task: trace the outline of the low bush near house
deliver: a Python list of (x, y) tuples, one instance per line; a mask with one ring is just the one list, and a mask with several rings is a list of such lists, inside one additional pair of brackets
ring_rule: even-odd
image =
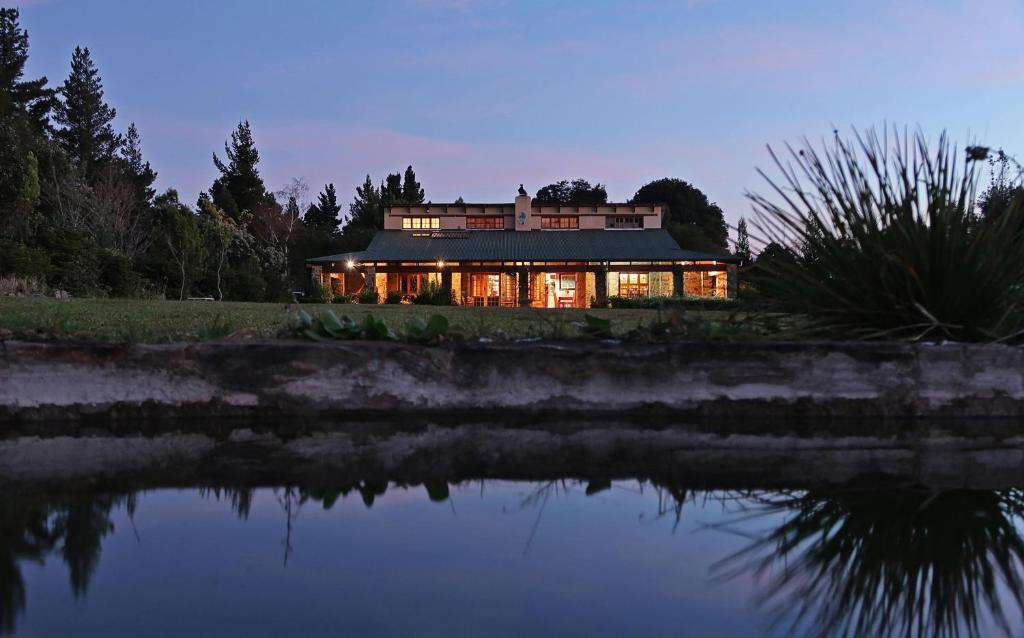
[(334, 294), (330, 286), (326, 285), (315, 285), (310, 292), (308, 301), (311, 303), (331, 303)]
[(419, 305), (452, 305), (452, 299), (451, 292), (435, 282), (430, 282), (421, 292), (420, 294), (412, 298), (413, 303)]
[(358, 303), (363, 304), (377, 304), (379, 300), (378, 296), (375, 290), (364, 289), (359, 293), (357, 297)]
[(680, 309), (684, 308), (714, 310), (718, 309), (727, 310), (734, 309), (738, 302), (734, 299), (719, 297), (660, 296), (638, 297), (611, 296), (607, 299), (610, 307), (624, 309)]
[(354, 297), (350, 294), (334, 294), (332, 302), (336, 304), (349, 304), (353, 303)]
[(1024, 329), (1024, 244), (1020, 233), (1024, 225), (1024, 201), (1018, 196), (997, 214), (975, 215), (974, 199), (979, 165), (988, 155), (988, 148), (968, 147), (962, 166), (958, 151), (943, 134), (933, 150), (922, 134), (868, 132), (848, 141), (837, 136), (819, 151), (807, 142), (799, 149), (788, 148), (785, 160), (771, 153), (782, 178), (767, 178), (773, 196), (749, 195), (757, 213), (756, 227), (764, 243), (775, 242), (793, 257), (758, 266), (757, 288), (776, 309), (807, 317), (805, 331), (842, 338), (947, 339), (969, 341), (1020, 340)]
[(402, 297), (401, 293), (397, 291), (389, 291), (386, 296), (385, 300), (385, 304), (390, 304), (392, 305), (401, 303)]

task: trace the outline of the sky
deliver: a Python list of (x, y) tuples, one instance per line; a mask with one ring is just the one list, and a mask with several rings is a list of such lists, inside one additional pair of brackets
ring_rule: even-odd
[(122, 132), (134, 121), (141, 132), (144, 154), (158, 173), (159, 188), (175, 187), (189, 203), (218, 176), (212, 160), (240, 119), (250, 121), (261, 156), (261, 171), (271, 191), (300, 176), (316, 191), (332, 181), (346, 204), (368, 173), (375, 180), (413, 164), (429, 201), (511, 201), (520, 182), (532, 192), (555, 180), (580, 177), (606, 185), (612, 201), (625, 201), (645, 182), (665, 176), (689, 180), (723, 208), (731, 225), (751, 212), (744, 193), (768, 190), (757, 169), (772, 169), (766, 146), (827, 138), (834, 129), (918, 125), (931, 137), (947, 129), (955, 140), (995, 146), (1024, 157), (1024, 3), (1019, 0), (655, 0), (554, 2), (550, 0), (290, 0), (15, 0), (31, 39), (30, 76), (46, 75), (56, 85), (67, 75), (75, 45), (90, 47)]

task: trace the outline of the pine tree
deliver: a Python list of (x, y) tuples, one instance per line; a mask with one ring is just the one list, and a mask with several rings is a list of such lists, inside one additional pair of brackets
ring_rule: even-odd
[(111, 125), (117, 111), (104, 102), (102, 82), (88, 48), (76, 47), (72, 57), (71, 72), (60, 90), (63, 100), (57, 103), (55, 110), (55, 120), (61, 127), (54, 135), (67, 153), (87, 175), (92, 175), (98, 165), (111, 159), (121, 144), (120, 138), (114, 131)]
[(354, 231), (369, 230), (375, 230), (383, 228), (383, 206), (381, 190), (375, 186), (369, 175), (367, 175), (363, 185), (356, 188), (356, 195), (349, 207), (350, 216), (348, 222), (344, 225), (343, 233), (348, 234)]
[(744, 218), (740, 218), (737, 227), (737, 237), (735, 247), (735, 255), (740, 258), (740, 265), (743, 266), (750, 264), (752, 260), (747, 224)]
[(327, 184), (324, 189), (318, 196), (318, 201), (310, 206), (302, 220), (308, 228), (331, 234), (337, 234), (339, 221), (338, 216), (341, 208), (337, 201), (336, 191), (333, 184)]
[(399, 172), (394, 174), (388, 174), (382, 183), (380, 189), (380, 196), (383, 208), (403, 203), (403, 198), (402, 177)]
[(401, 193), (401, 201), (405, 204), (418, 204), (423, 202), (425, 197), (424, 190), (416, 179), (415, 173), (411, 165), (404, 171), (404, 180)]
[(135, 186), (139, 202), (149, 206), (156, 192), (152, 187), (157, 175), (148, 162), (144, 161), (141, 148), (141, 139), (135, 124), (131, 123), (121, 145), (119, 155), (122, 161), (126, 174)]
[(224, 211), (236, 222), (243, 222), (261, 206), (276, 205), (275, 199), (268, 191), (258, 171), (259, 153), (256, 147), (249, 122), (245, 121), (238, 123), (236, 130), (232, 132), (230, 142), (225, 142), (225, 152), (228, 162), (224, 164), (214, 153), (213, 158), (215, 166), (221, 174), (210, 188), (210, 195), (215, 205)]
[(29, 46), (28, 33), (19, 26), (19, 9), (0, 9), (0, 113), (11, 107), (27, 113), (40, 130), (47, 129), (49, 114), (54, 105), (56, 91), (45, 87), (48, 81), (46, 77), (23, 82), (24, 68), (28, 58)]

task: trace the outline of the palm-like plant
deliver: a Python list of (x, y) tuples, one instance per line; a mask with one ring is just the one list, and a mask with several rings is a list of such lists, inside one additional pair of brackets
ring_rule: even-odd
[(1024, 331), (1024, 306), (1021, 287), (1024, 280), (1024, 245), (1020, 242), (1024, 221), (1024, 201), (1017, 197), (1003, 214), (981, 218), (975, 214), (974, 198), (979, 167), (988, 149), (970, 146), (961, 165), (960, 154), (944, 134), (933, 151), (922, 134), (886, 130), (881, 136), (876, 132), (856, 133), (852, 142), (836, 136), (819, 151), (806, 140), (800, 149), (787, 146), (787, 158), (770, 153), (782, 177), (774, 180), (762, 172), (775, 196), (748, 194), (757, 214), (754, 226), (763, 241), (784, 247), (792, 258), (767, 260), (755, 269), (754, 277), (761, 292), (778, 309), (805, 317), (807, 329), (822, 335), (849, 338), (955, 339), (973, 341), (1014, 340)]

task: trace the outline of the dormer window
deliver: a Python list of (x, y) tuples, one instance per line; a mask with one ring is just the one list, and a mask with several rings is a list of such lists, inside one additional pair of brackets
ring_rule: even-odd
[(541, 228), (552, 230), (566, 230), (579, 228), (579, 216), (542, 216), (541, 221)]
[(440, 217), (402, 217), (402, 228), (408, 230), (427, 230), (440, 229)]

